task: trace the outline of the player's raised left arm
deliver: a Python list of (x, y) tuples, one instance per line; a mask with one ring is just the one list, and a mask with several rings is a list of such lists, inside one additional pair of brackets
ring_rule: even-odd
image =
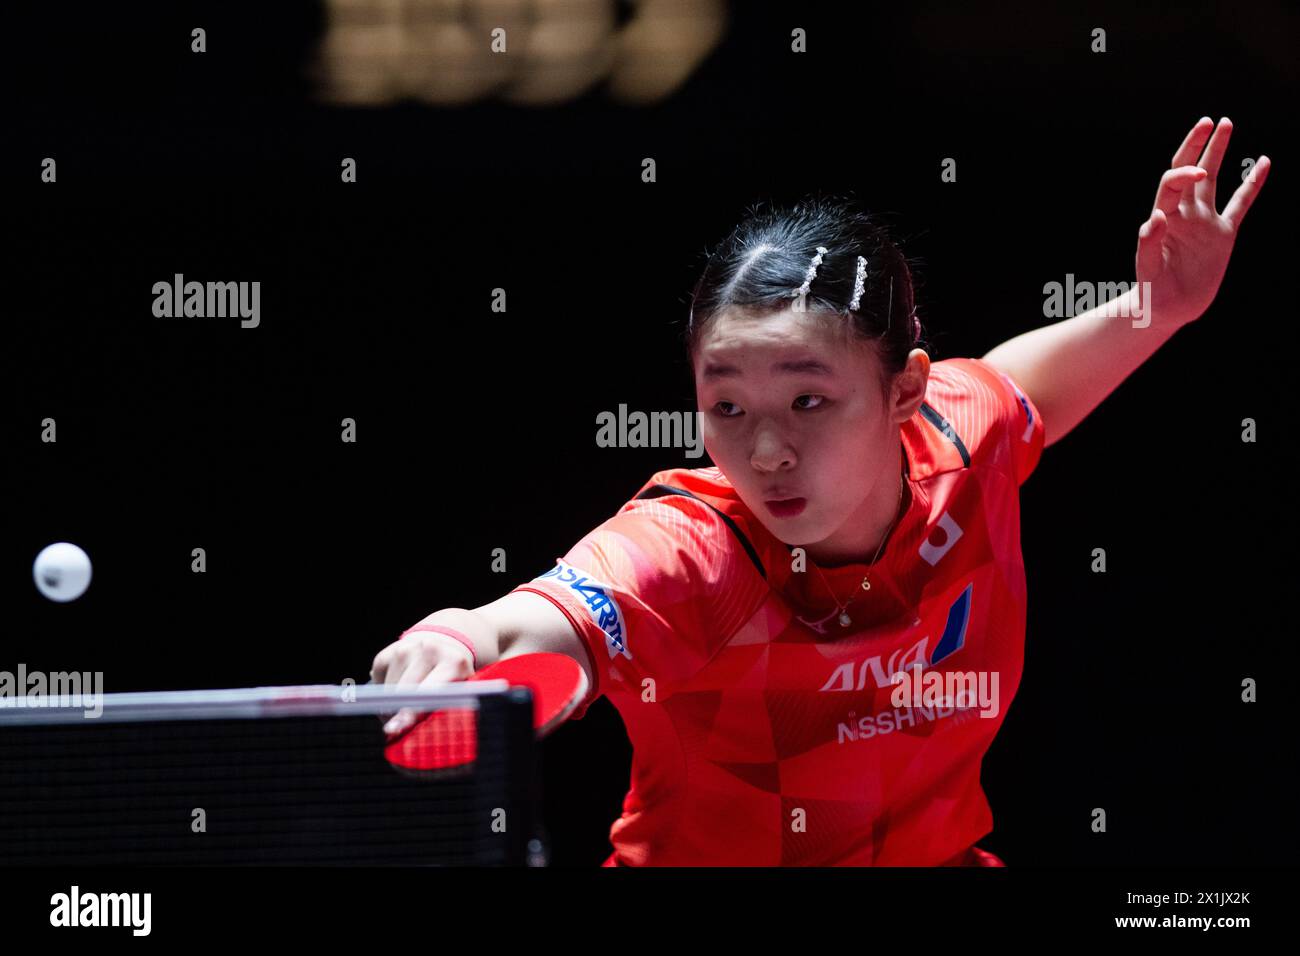
[[(1223, 278), (1241, 223), (1268, 176), (1271, 163), (1267, 155), (1246, 166), (1241, 182), (1221, 214), (1216, 211), (1216, 182), (1233, 126), (1225, 116), (1217, 126), (1205, 116), (1189, 132), (1160, 181), (1151, 214), (1138, 230), (1135, 283), (1127, 292), (1084, 313), (1016, 336), (992, 349), (982, 359), (1014, 377), (1043, 415), (1046, 447), (1066, 435), (1173, 334), (1202, 315), (1214, 299)], [(1044, 233), (1051, 226), (1045, 216), (1040, 227)]]

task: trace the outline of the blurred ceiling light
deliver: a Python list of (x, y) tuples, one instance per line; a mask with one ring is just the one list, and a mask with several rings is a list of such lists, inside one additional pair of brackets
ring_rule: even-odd
[[(549, 105), (571, 100), (607, 79), (609, 95), (622, 102), (644, 104), (661, 100), (679, 88), (722, 39), (727, 23), (725, 0), (636, 0), (630, 21), (620, 27), (613, 0), (326, 0), (328, 25), (311, 71), (321, 99), (334, 104), (372, 106), (412, 99), (435, 105), (458, 105), (489, 97), (520, 104)], [(506, 52), (493, 52), (494, 31), (504, 30)]]

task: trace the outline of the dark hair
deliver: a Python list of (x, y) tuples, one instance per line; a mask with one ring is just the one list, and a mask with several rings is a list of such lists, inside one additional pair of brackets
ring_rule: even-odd
[[(793, 304), (819, 246), (827, 248), (804, 300), (807, 312), (840, 316), (847, 332), (876, 345), (886, 381), (904, 367), (909, 351), (921, 346), (921, 332), (916, 318), (911, 267), (882, 224), (848, 198), (809, 196), (789, 208), (764, 209), (762, 203), (749, 207), (742, 222), (714, 250), (706, 252), (706, 264), (693, 292), (683, 340), (691, 359), (704, 332), (721, 311), (733, 306), (758, 315), (780, 312)], [(860, 255), (868, 260), (863, 290), (857, 309), (850, 311)]]

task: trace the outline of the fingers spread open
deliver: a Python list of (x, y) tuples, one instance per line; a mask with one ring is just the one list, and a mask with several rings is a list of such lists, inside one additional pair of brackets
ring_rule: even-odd
[(1232, 130), (1231, 121), (1224, 116), (1217, 126), (1197, 164), (1207, 172), (1206, 177), (1195, 185), (1195, 195), (1197, 199), (1215, 209), (1216, 197), (1216, 181), (1228, 144)]
[(1194, 164), (1209, 136), (1214, 125), (1212, 120), (1208, 117), (1202, 117), (1192, 128), (1188, 133), (1183, 142), (1173, 156), (1170, 168), (1175, 168)]
[(1241, 223), (1260, 191), (1267, 178), (1272, 163), (1266, 155), (1262, 155), (1252, 168), (1247, 176), (1234, 193), (1224, 211), (1223, 216), (1232, 226), (1234, 230), (1239, 228)]

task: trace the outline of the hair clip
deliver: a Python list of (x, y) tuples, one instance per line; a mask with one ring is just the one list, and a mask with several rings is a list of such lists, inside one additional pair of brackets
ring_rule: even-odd
[(853, 297), (849, 305), (849, 311), (856, 311), (859, 305), (864, 290), (867, 267), (867, 259), (861, 256), (857, 256), (857, 269)]
[(817, 246), (817, 255), (813, 257), (802, 284), (792, 295), (793, 299), (806, 295), (810, 289), (811, 283), (815, 278), (817, 273), (817, 267), (821, 264), (823, 255), (828, 252), (827, 247)]

